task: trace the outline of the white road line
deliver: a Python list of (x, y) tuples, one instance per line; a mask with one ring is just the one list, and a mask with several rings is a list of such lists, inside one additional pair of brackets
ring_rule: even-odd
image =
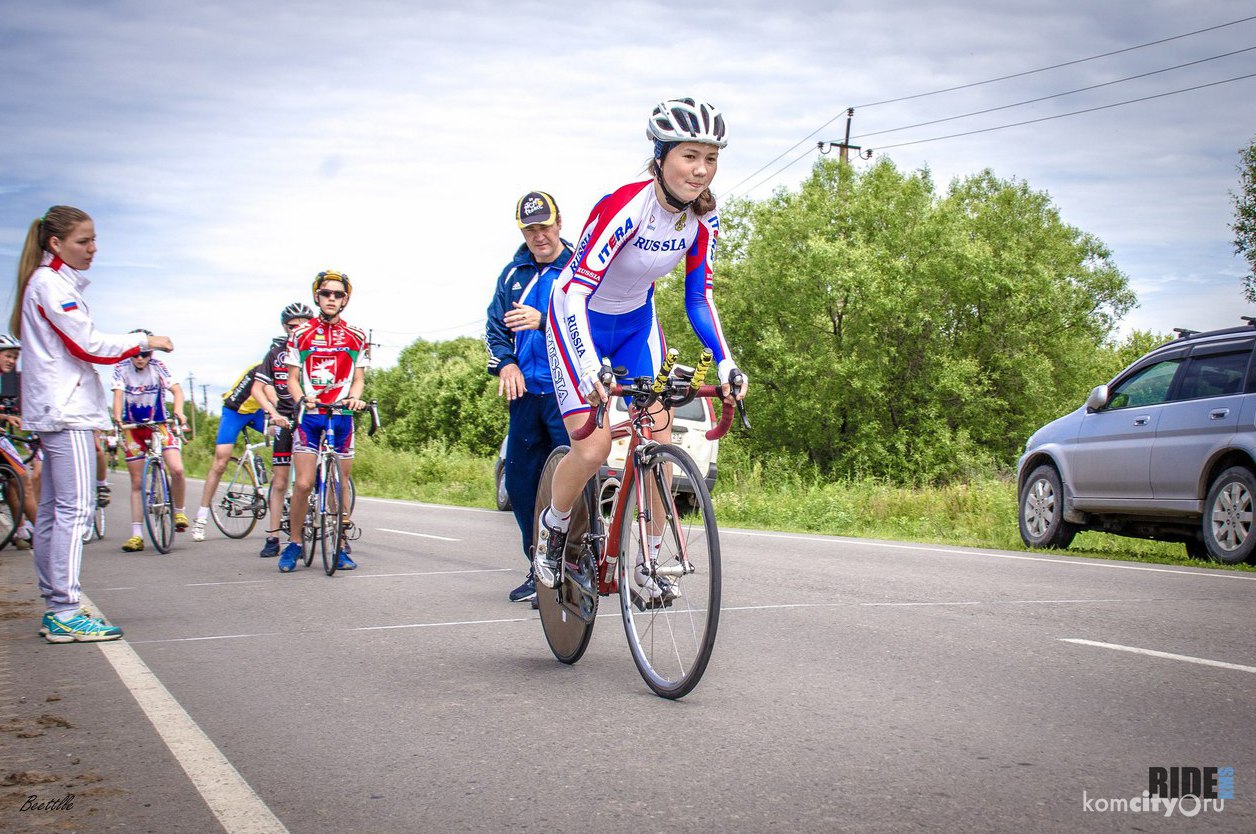
[[(125, 640), (97, 644), (192, 782), (227, 834), (287, 834), (288, 830), (200, 728)], [(81, 596), (81, 601), (95, 612), (101, 610), (85, 596)]]
[(1242, 665), (1184, 655), (1176, 654), (1141, 648), (1073, 638), (1060, 638), (1061, 641), (1080, 645), (1085, 645), (1167, 659), (1177, 660), (1190, 663), (1256, 674), (1256, 667)]
[(410, 536), (427, 538), (451, 542), (457, 542), (462, 539), (453, 538), (430, 534), (426, 534), (390, 528), (375, 528), (380, 531)]
[(512, 518), (509, 514), (487, 508), (467, 507), (454, 505), (434, 504), (422, 502), (405, 500), (377, 498), (365, 496), (357, 496), (356, 500), (360, 501), (409, 507), (416, 507), (440, 511), (452, 511), (478, 513), (485, 513), (497, 515), (501, 515), (505, 518)]
[(828, 537), (766, 532), (726, 528), (721, 528), (721, 534), (731, 534), (767, 538), (775, 538), (823, 543), (857, 544), (863, 546), (971, 556), (976, 556), (1086, 567), (1166, 573), (1181, 576), (1256, 581), (1256, 574), (1225, 571), (1208, 572), (1200, 569), (1180, 569), (1123, 564), (1108, 564), (1081, 557), (1066, 559), (1029, 555), (1019, 555), (972, 549), (967, 550), (916, 544), (903, 544), (842, 537)]
[(385, 626), (372, 626), (351, 628), (350, 631), (364, 631), (387, 630), (474, 625), (517, 623), (528, 622), (538, 619), (537, 617), (516, 618), (475, 620), (404, 624)]

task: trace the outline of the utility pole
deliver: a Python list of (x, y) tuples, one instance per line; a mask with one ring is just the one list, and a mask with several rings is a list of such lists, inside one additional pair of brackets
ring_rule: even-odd
[(207, 392), (208, 384), (201, 384), (203, 399), (203, 408), (208, 415), (208, 407)]
[(196, 437), (196, 419), (194, 375), (189, 370), (188, 379), (188, 390), (191, 403), (191, 426), (192, 436)]
[(821, 141), (817, 142), (817, 147), (822, 154), (826, 154), (835, 147), (840, 148), (840, 160), (844, 163), (849, 162), (849, 151), (854, 150), (859, 158), (868, 159), (872, 156), (872, 151), (862, 152), (861, 146), (855, 146), (850, 144), (851, 127), (855, 108), (848, 108), (845, 137), (842, 142)]

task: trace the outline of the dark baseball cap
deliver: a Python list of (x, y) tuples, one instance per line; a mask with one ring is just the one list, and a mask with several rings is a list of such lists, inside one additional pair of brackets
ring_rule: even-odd
[(558, 220), (558, 209), (553, 197), (544, 192), (532, 191), (525, 195), (518, 201), (516, 209), (516, 218), (520, 229), (530, 225), (551, 226)]

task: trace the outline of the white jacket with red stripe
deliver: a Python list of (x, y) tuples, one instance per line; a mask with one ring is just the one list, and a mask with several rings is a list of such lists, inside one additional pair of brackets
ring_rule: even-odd
[(101, 333), (93, 325), (82, 292), (90, 282), (55, 256), (45, 252), (42, 265), (34, 272), (27, 285), (22, 304), (22, 342), (21, 407), (23, 428), (37, 432), (49, 432), (70, 429), (108, 429), (110, 425), (109, 409), (104, 389), (93, 364), (111, 365), (137, 354), (148, 342), (143, 332), (119, 335)]

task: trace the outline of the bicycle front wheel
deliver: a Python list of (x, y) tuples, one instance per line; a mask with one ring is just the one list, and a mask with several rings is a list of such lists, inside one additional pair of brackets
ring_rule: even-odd
[(319, 530), (321, 554), (325, 573), (329, 576), (333, 576), (337, 568), (339, 553), (344, 543), (344, 513), (348, 512), (348, 495), (343, 483), (341, 466), (339, 458), (331, 457), (326, 461), (323, 482), (323, 492), (320, 500), (319, 513)]
[[(720, 610), (721, 577), (718, 532), (711, 499), (703, 478), (689, 455), (677, 447), (666, 445), (657, 447), (637, 473), (638, 482), (619, 496), (624, 505), (617, 572), (622, 617), (634, 662), (647, 685), (658, 695), (675, 700), (689, 693), (702, 678), (713, 652)], [(670, 486), (681, 472), (694, 490), (691, 510), (675, 498)], [(652, 564), (649, 545), (650, 539), (662, 540)]]
[(211, 513), (216, 526), (229, 538), (240, 539), (248, 536), (254, 528), (258, 519), (258, 508), (266, 499), (259, 487), (253, 469), (241, 457), (232, 457), (228, 467), (231, 477), (224, 482), (220, 482), (210, 505)]
[(24, 487), (16, 471), (8, 465), (0, 465), (0, 550), (10, 543), (22, 521), (24, 501)]
[(142, 481), (142, 491), (145, 526), (156, 550), (165, 555), (171, 551), (174, 535), (174, 513), (171, 501), (169, 479), (164, 467), (158, 459), (150, 459), (144, 467)]
[[(539, 613), (546, 639), (554, 656), (564, 664), (575, 664), (587, 649), (593, 631), (598, 603), (596, 553), (587, 534), (591, 532), (590, 524), (595, 521), (596, 498), (591, 480), (573, 506), (565, 553), (561, 559), (576, 567), (579, 574), (592, 581), (592, 593), (579, 585), (577, 573), (568, 567), (563, 573), (564, 579), (556, 589), (547, 588), (538, 581), (536, 587)], [(552, 478), (557, 465), (570, 450), (568, 446), (560, 446), (551, 453), (542, 471), (538, 485), (534, 514), (533, 553), (541, 530), (541, 515), (552, 501)]]

